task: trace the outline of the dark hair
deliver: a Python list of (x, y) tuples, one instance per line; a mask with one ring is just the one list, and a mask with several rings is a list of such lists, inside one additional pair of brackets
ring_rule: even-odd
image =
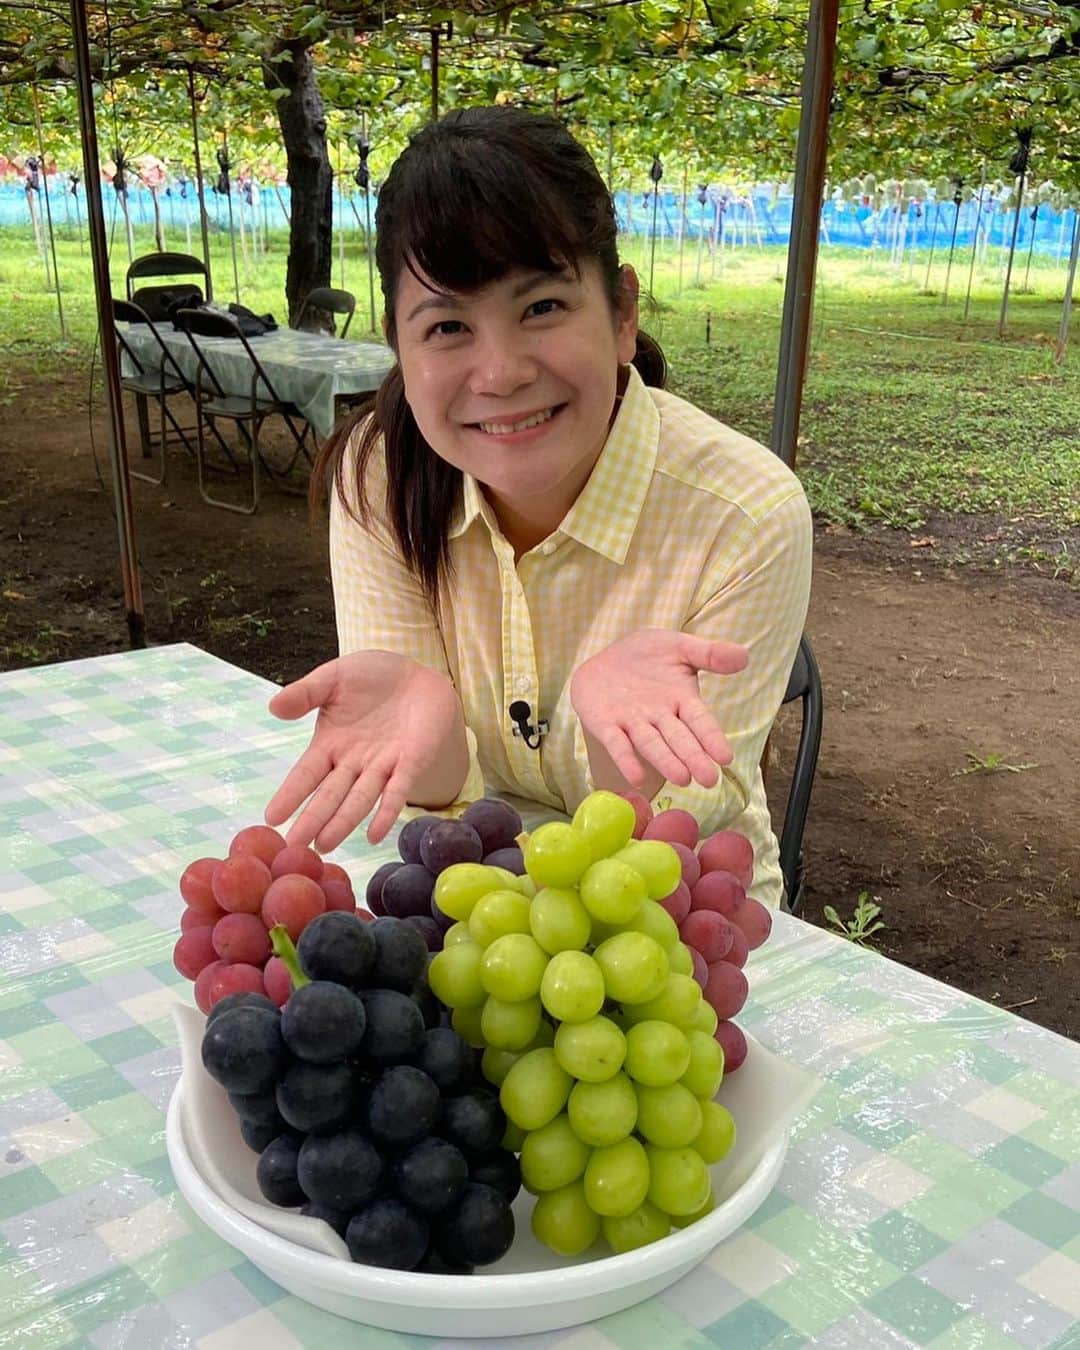
[[(622, 284), (617, 249), (617, 227), (612, 197), (588, 152), (555, 117), (496, 106), (456, 109), (418, 132), (395, 162), (378, 196), (376, 253), (391, 345), (397, 348), (394, 315), (397, 284), (404, 268), (419, 269), (442, 289), (468, 292), (480, 289), (518, 267), (555, 272), (589, 259), (598, 263), (613, 310), (620, 305)], [(461, 493), (462, 472), (439, 457), (424, 440), (406, 401), (401, 368), (396, 363), (372, 399), (337, 426), (321, 451), (312, 474), (312, 503), (317, 503), (325, 484), (332, 483), (347, 511), (364, 524), (372, 510), (364, 487), (367, 461), (382, 439), (387, 472), (386, 512), (388, 524), (408, 567), (417, 575), (434, 610), (438, 608), (438, 584), (451, 573), (448, 528)], [(660, 347), (640, 332), (633, 363), (647, 384), (664, 385), (667, 365)], [(346, 490), (344, 449), (353, 430), (362, 423), (356, 456), (355, 511)]]

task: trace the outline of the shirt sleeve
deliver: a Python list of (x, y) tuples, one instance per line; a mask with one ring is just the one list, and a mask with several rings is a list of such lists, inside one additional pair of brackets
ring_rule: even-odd
[[(385, 494), (385, 471), (378, 451), (368, 460), (367, 497), (374, 510), (368, 526), (363, 526), (347, 512), (336, 489), (331, 492), (329, 534), (330, 564), (340, 656), (368, 648), (400, 653), (452, 680), (443, 637), (419, 580), (409, 571), (380, 513)], [(469, 765), (464, 784), (455, 802), (438, 810), (409, 806), (401, 813), (404, 820), (423, 813), (455, 816), (471, 802), (485, 796), (475, 733), (466, 725)], [(354, 441), (350, 441), (345, 453), (346, 488), (351, 506), (355, 504)]]

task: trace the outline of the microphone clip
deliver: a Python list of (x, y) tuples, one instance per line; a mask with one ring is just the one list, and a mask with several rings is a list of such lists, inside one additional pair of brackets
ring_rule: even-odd
[(521, 736), (526, 746), (532, 749), (539, 749), (541, 738), (548, 733), (549, 725), (547, 719), (538, 719), (535, 725), (530, 721), (532, 714), (530, 705), (522, 700), (516, 700), (510, 704), (508, 711), (509, 716), (514, 725), (512, 735)]

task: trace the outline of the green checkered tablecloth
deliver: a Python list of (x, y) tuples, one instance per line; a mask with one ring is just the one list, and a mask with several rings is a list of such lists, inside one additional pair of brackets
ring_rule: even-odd
[[(264, 709), (271, 685), (190, 647), (176, 646), (0, 675), (0, 1348), (30, 1350), (73, 1345), (108, 1350), (220, 1350), (363, 1345), (365, 1350), (435, 1343), (349, 1324), (288, 1295), (202, 1226), (177, 1194), (164, 1149), (164, 1111), (179, 1070), (169, 1006), (191, 993), (170, 962), (180, 905), (175, 883), (187, 860), (223, 849), (236, 828), (259, 820), (264, 803), (307, 738), (307, 727), (276, 723)], [(824, 1086), (799, 1124), (777, 1187), (752, 1220), (693, 1272), (649, 1302), (584, 1327), (514, 1341), (514, 1349), (663, 1350), (713, 1345), (742, 1350), (811, 1345), (851, 1350), (920, 1346), (957, 1350), (1080, 1346), (1080, 1046), (781, 914), (770, 942), (752, 958), (752, 998), (741, 1020), (761, 1041), (819, 1074)], [(360, 883), (393, 850), (356, 841), (338, 852)]]

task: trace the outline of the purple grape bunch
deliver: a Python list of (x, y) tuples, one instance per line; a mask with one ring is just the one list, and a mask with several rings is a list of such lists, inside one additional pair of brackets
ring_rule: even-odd
[(442, 949), (444, 934), (454, 921), (440, 911), (432, 895), (438, 874), (454, 864), (468, 862), (498, 866), (518, 876), (526, 872), (521, 850), (516, 841), (523, 828), (521, 818), (514, 808), (498, 798), (485, 798), (469, 805), (459, 818), (449, 819), (429, 814), (417, 817), (403, 825), (397, 840), (400, 859), (383, 864), (368, 881), (365, 904), (372, 914), (405, 920), (419, 932), (431, 953)]

